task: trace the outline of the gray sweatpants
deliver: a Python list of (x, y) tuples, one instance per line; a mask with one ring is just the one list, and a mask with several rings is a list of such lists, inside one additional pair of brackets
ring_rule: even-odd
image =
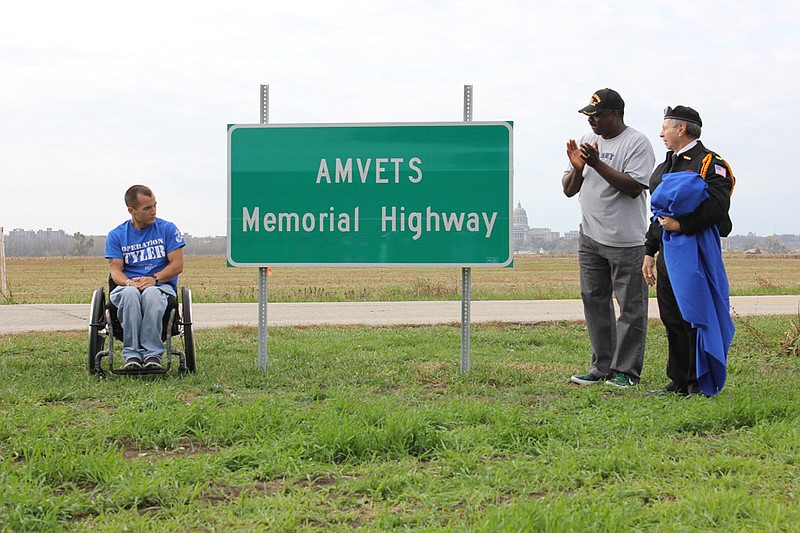
[[(592, 348), (592, 373), (599, 377), (609, 377), (617, 372), (626, 373), (635, 384), (639, 381), (643, 365), (648, 309), (647, 286), (641, 271), (645, 250), (644, 245), (631, 247), (612, 247), (601, 244), (581, 233), (579, 243), (579, 259), (581, 292), (586, 322)], [(620, 313), (618, 319), (612, 297), (612, 293), (616, 298)]]

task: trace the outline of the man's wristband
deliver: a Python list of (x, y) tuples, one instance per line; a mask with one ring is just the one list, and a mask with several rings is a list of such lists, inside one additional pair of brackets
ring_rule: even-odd
[(155, 275), (151, 275), (151, 276), (154, 280), (156, 284), (159, 282), (158, 277)]

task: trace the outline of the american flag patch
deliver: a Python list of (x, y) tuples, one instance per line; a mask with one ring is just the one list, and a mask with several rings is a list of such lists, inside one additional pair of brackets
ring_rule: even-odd
[(719, 165), (715, 165), (715, 173), (724, 177), (727, 177), (727, 169), (724, 167)]

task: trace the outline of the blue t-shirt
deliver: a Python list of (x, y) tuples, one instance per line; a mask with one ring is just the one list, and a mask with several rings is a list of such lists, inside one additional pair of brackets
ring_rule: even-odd
[[(173, 223), (156, 217), (155, 222), (142, 230), (137, 230), (129, 220), (110, 231), (107, 237), (105, 251), (105, 257), (109, 259), (121, 259), (123, 263), (123, 272), (129, 277), (149, 276), (160, 271), (168, 265), (168, 254), (186, 244), (181, 233)], [(177, 293), (177, 277), (163, 283), (170, 284)]]

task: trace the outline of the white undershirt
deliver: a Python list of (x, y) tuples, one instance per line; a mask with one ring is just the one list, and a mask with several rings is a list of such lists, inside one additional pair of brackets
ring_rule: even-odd
[(676, 155), (679, 155), (691, 149), (692, 148), (697, 144), (698, 140), (696, 139), (694, 140), (693, 140), (688, 144), (682, 148), (677, 152), (676, 151)]

